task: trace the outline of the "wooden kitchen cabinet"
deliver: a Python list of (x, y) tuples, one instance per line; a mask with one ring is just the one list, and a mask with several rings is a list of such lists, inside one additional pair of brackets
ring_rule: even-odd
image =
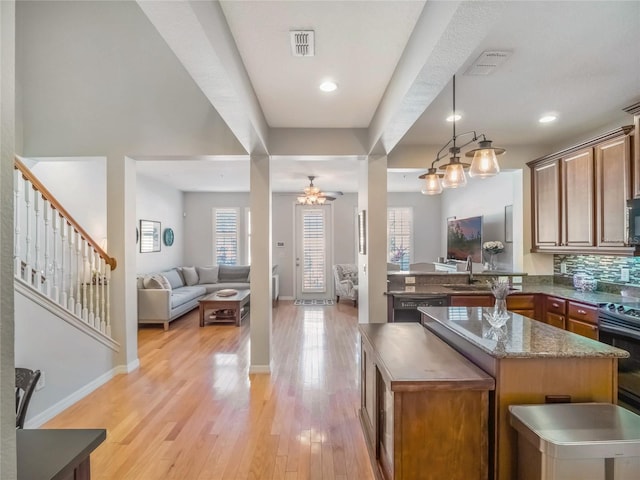
[(546, 296), (544, 302), (544, 312), (542, 316), (543, 322), (561, 329), (565, 329), (566, 305), (566, 300), (556, 297), (550, 296)]
[(453, 306), (486, 307), (493, 307), (495, 303), (495, 297), (492, 295), (450, 295), (450, 305)]
[(489, 391), (494, 389), (495, 380), (421, 325), (414, 323), (360, 324), (362, 368), (360, 417), (367, 445), (376, 476), (385, 480), (442, 480), (486, 480), (488, 476), (489, 449), (488, 442)]
[(633, 156), (633, 126), (625, 126), (575, 146), (527, 163), (531, 170), (532, 200), (532, 252), (549, 253), (568, 253), (634, 255), (638, 254), (637, 248), (626, 245), (626, 200), (630, 197)]
[(536, 313), (537, 295), (533, 294), (512, 294), (507, 297), (507, 310), (522, 315), (532, 319), (537, 319), (538, 317)]
[(566, 329), (570, 331), (592, 339), (598, 340), (598, 309), (594, 306), (573, 301), (569, 301), (567, 308), (567, 320)]

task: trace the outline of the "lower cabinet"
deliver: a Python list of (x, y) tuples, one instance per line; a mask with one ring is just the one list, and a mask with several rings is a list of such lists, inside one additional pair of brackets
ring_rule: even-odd
[[(536, 310), (536, 294), (512, 294), (507, 297), (507, 308), (508, 310), (533, 319), (537, 319)], [(450, 295), (450, 306), (456, 306), (494, 307), (495, 302), (495, 298), (491, 295), (480, 294), (478, 295)]]
[(488, 475), (488, 439), (489, 391), (494, 389), (495, 383), (493, 379), (419, 324), (392, 324), (361, 324), (361, 421), (371, 459), (378, 479), (391, 480), (486, 480)]
[(596, 306), (548, 295), (544, 296), (544, 322), (559, 328), (564, 329), (583, 336), (597, 340), (598, 338), (598, 310)]

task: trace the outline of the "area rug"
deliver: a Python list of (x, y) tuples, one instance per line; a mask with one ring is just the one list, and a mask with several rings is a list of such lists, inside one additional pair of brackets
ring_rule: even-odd
[(330, 306), (335, 304), (334, 300), (301, 300), (297, 299), (294, 301), (294, 305), (299, 306)]

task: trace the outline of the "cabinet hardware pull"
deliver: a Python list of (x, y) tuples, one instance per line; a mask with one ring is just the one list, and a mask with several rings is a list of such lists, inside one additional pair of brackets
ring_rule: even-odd
[(555, 308), (558, 308), (559, 306), (559, 304), (558, 303), (554, 303), (551, 305)]
[(577, 313), (583, 315), (587, 314), (586, 313), (586, 311), (582, 310), (578, 310)]

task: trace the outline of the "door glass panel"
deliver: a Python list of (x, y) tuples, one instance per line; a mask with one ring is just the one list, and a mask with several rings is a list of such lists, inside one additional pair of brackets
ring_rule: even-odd
[(325, 263), (326, 259), (325, 236), (325, 219), (324, 210), (304, 210), (302, 214), (303, 270), (302, 292), (322, 292), (326, 291), (326, 270)]

